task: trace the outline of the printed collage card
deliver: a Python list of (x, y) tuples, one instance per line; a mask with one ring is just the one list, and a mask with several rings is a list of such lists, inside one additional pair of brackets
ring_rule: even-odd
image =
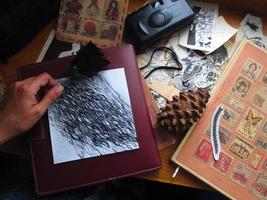
[[(176, 163), (213, 187), (231, 199), (267, 199), (267, 52), (261, 49), (251, 42), (247, 41), (243, 41), (235, 54), (229, 64), (226, 71), (218, 82), (218, 86), (212, 95), (207, 107), (200, 120), (187, 135), (171, 159)], [(218, 130), (221, 151), (217, 160), (213, 153), (214, 140), (211, 133), (214, 128)], [(218, 107), (225, 109), (219, 121), (214, 126), (214, 114)]]
[(68, 42), (75, 43), (85, 44), (90, 41), (94, 43), (100, 48), (112, 47), (117, 46), (121, 43), (125, 19), (127, 14), (128, 0), (62, 0), (59, 15), (57, 27), (57, 39)]

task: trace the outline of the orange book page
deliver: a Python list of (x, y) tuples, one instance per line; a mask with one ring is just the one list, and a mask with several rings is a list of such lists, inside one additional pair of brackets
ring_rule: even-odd
[[(173, 156), (172, 160), (176, 163), (212, 186), (227, 196), (234, 199), (267, 199), (267, 106), (267, 52), (260, 49), (250, 42), (245, 41), (241, 45), (228, 67), (227, 71), (221, 80), (210, 101), (207, 108), (199, 122), (195, 126)], [(213, 113), (219, 105), (224, 107), (225, 111), (221, 119), (219, 128), (220, 140), (222, 150), (218, 161), (214, 160), (210, 138), (210, 129)]]

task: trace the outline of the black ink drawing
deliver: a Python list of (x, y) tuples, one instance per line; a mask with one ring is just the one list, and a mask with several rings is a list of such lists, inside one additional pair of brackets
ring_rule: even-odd
[(216, 20), (216, 16), (215, 11), (214, 9), (194, 6), (193, 9), (196, 14), (196, 15), (193, 22), (190, 26), (188, 36), (187, 44), (190, 45), (202, 47), (211, 47), (214, 27), (214, 23)]
[(226, 45), (223, 45), (217, 49), (213, 52), (207, 56), (209, 60), (210, 59), (214, 64), (214, 65), (218, 65), (220, 66), (224, 64), (227, 60), (229, 57), (228, 52), (225, 46)]
[[(100, 73), (92, 77), (77, 81), (72, 81), (72, 84), (68, 85), (69, 79), (65, 79), (60, 81), (62, 85), (66, 85), (64, 93), (48, 111), (51, 138), (53, 153), (54, 163), (58, 163), (92, 157), (130, 150), (137, 149), (138, 145), (134, 122), (128, 95), (128, 91), (123, 68), (119, 68), (114, 74), (114, 70), (103, 71), (107, 74), (111, 71), (113, 75), (109, 75), (106, 81), (106, 76)], [(114, 86), (114, 81), (115, 73), (118, 81), (121, 81), (116, 84), (120, 85), (125, 83), (126, 87), (126, 91), (119, 86), (116, 90), (111, 87)], [(113, 85), (109, 83), (110, 76), (113, 78)], [(123, 76), (118, 74), (122, 72)]]
[(176, 76), (173, 83), (177, 88), (178, 89), (184, 91), (192, 90), (196, 90), (198, 88), (204, 88), (208, 87), (210, 88), (213, 86), (219, 75), (219, 71), (213, 63), (209, 60), (204, 57), (197, 55), (194, 52), (187, 57), (188, 58), (181, 59), (181, 64), (182, 62), (183, 68), (182, 73)]
[(247, 14), (241, 23), (240, 31), (244, 33), (246, 37), (258, 46), (263, 49), (267, 50), (267, 38), (264, 34), (263, 36), (262, 27), (262, 21), (260, 17), (252, 16), (254, 15)]
[(181, 33), (179, 41), (179, 44), (186, 48), (208, 52), (210, 52), (214, 47), (214, 42), (216, 42), (214, 38), (216, 25), (218, 17), (218, 5), (216, 4), (193, 1), (190, 1), (194, 11), (196, 15), (192, 23), (185, 29)]
[(240, 28), (245, 34), (248, 39), (253, 38), (261, 38), (263, 37), (262, 28), (262, 21), (260, 17), (252, 16), (254, 15), (247, 14), (243, 20), (242, 20), (240, 24), (241, 26)]
[(248, 20), (246, 23), (247, 27), (248, 25), (250, 29), (256, 32), (259, 28), (259, 26), (257, 26), (257, 24), (252, 23)]

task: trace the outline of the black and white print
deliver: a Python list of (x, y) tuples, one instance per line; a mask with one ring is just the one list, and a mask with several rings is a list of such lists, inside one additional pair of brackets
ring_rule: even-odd
[(209, 52), (212, 48), (212, 43), (214, 36), (215, 29), (218, 16), (218, 5), (216, 4), (203, 3), (199, 2), (192, 1), (192, 3), (193, 9), (196, 15), (191, 25), (181, 33), (179, 44), (183, 46), (188, 48), (200, 50)]
[[(233, 37), (238, 31), (239, 30), (229, 25), (226, 21), (223, 16), (219, 16), (217, 20), (215, 31), (212, 43), (212, 48), (209, 52), (205, 52), (205, 54), (210, 54), (217, 50), (219, 48), (224, 45), (229, 44), (229, 42), (228, 42), (232, 36)], [(227, 45), (228, 47), (231, 45)]]
[(255, 38), (261, 38), (263, 36), (262, 29), (262, 21), (260, 17), (252, 16), (254, 15), (247, 14), (243, 20), (242, 20), (240, 24), (241, 26), (241, 30), (244, 32), (248, 39)]
[(213, 86), (217, 79), (220, 73), (219, 69), (209, 60), (204, 57), (197, 55), (193, 52), (188, 57), (181, 60), (181, 61), (183, 68), (181, 74), (177, 75), (174, 79), (173, 83), (176, 87), (178, 89), (183, 91), (194, 90), (198, 89), (199, 88), (205, 88), (209, 87), (210, 88)]
[(211, 60), (215, 66), (216, 65), (220, 66), (223, 65), (229, 58), (229, 56), (227, 48), (226, 49), (225, 45), (223, 45), (217, 49), (206, 57)]
[(267, 50), (267, 38), (264, 34), (263, 36), (262, 27), (262, 20), (260, 17), (254, 16), (250, 14), (247, 14), (240, 24), (240, 31), (238, 32), (242, 32), (244, 36), (242, 37), (245, 37), (254, 43), (261, 48)]
[(139, 148), (128, 91), (124, 70), (124, 67), (115, 69), (102, 71), (92, 77), (77, 81), (71, 81), (67, 78), (61, 79), (57, 81), (65, 87), (64, 93), (48, 110), (49, 125), (51, 138), (54, 164), (76, 160), (131, 150)]
[(77, 43), (71, 43), (58, 40), (55, 36), (56, 35), (55, 30), (52, 30), (49, 35), (47, 40), (40, 53), (36, 61), (37, 62), (39, 62), (53, 59), (66, 57), (69, 56), (73, 56), (77, 54), (81, 47), (81, 45)]

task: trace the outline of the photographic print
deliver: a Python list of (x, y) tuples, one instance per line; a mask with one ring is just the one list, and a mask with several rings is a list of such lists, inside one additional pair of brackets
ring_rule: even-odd
[(54, 164), (76, 160), (87, 158), (132, 150), (139, 148), (129, 96), (127, 84), (123, 67), (115, 69), (102, 71), (96, 75), (78, 81), (70, 80), (67, 78), (60, 79), (57, 81), (65, 87), (64, 93), (48, 110), (49, 125), (50, 131)]
[(188, 48), (200, 50), (209, 52), (212, 48), (212, 43), (214, 39), (214, 34), (216, 26), (216, 24), (218, 16), (218, 5), (216, 4), (212, 4), (193, 1), (192, 2), (193, 9), (196, 15), (191, 25), (186, 29), (181, 34), (179, 43), (183, 46)]

